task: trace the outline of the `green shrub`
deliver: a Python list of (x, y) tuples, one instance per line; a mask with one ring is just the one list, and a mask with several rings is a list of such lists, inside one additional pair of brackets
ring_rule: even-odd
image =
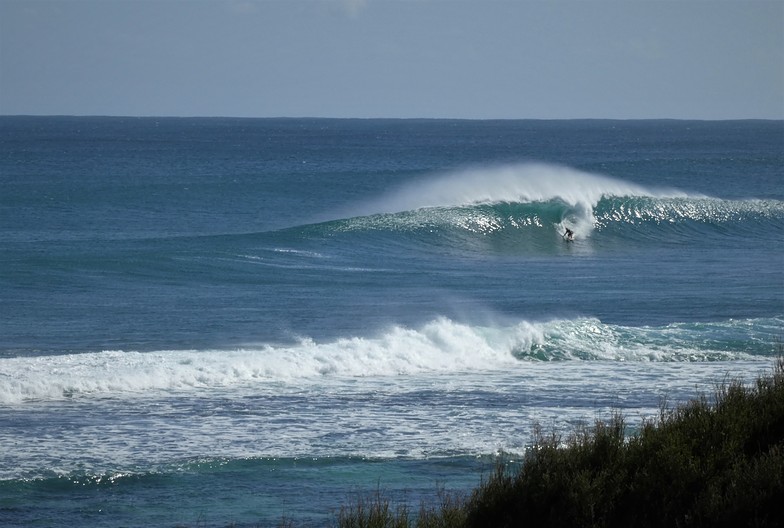
[(382, 497), (342, 510), (337, 523), (341, 528), (406, 527), (504, 528), (525, 526), (578, 527), (767, 527), (784, 526), (784, 409), (784, 359), (778, 359), (772, 375), (761, 377), (750, 387), (728, 379), (716, 390), (712, 400), (704, 397), (675, 408), (662, 407), (658, 418), (644, 422), (637, 434), (627, 439), (624, 418), (618, 413), (607, 422), (597, 421), (593, 428), (579, 431), (564, 441), (557, 434), (546, 436), (537, 428), (534, 445), (516, 468), (500, 459), (493, 474), (466, 499), (442, 495), (441, 504), (435, 508), (422, 507), (415, 517), (404, 505), (393, 509)]

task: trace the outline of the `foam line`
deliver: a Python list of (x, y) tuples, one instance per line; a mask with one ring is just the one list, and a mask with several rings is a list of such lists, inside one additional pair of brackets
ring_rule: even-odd
[(605, 324), (596, 319), (584, 318), (534, 322), (524, 321), (498, 326), (475, 326), (456, 322), (442, 316), (417, 328), (393, 327), (375, 337), (350, 337), (322, 343), (307, 339), (290, 346), (266, 346), (229, 350), (176, 350), (145, 353), (129, 351), (109, 351), (74, 354), (0, 359), (0, 403), (10, 404), (31, 400), (55, 400), (73, 397), (112, 397), (154, 394), (171, 391), (193, 391), (260, 383), (306, 383), (308, 379), (344, 378), (374, 376), (413, 376), (457, 372), (475, 372), (523, 367), (527, 361), (579, 360), (596, 361), (693, 361), (746, 359), (773, 354), (775, 340), (784, 328), (784, 319), (778, 318), (694, 325), (685, 323), (651, 328), (625, 327)]

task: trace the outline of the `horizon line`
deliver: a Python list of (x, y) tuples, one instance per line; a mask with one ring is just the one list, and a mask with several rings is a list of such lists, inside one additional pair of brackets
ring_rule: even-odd
[(714, 118), (675, 117), (565, 117), (553, 118), (531, 117), (508, 117), (504, 118), (494, 117), (398, 117), (376, 116), (372, 117), (300, 116), (249, 116), (227, 115), (162, 115), (147, 114), (143, 115), (121, 114), (28, 114), (24, 113), (12, 114), (0, 113), (0, 118), (111, 118), (134, 119), (235, 119), (260, 120), (264, 119), (275, 120), (358, 120), (438, 121), (686, 121), (709, 122), (746, 121), (784, 121), (784, 117), (772, 117), (768, 118), (754, 117)]

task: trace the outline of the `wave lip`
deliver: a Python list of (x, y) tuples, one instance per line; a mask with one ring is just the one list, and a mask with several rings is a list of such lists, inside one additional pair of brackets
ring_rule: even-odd
[(0, 404), (16, 404), (28, 401), (60, 400), (75, 397), (131, 397), (173, 392), (193, 392), (239, 386), (282, 383), (302, 383), (359, 377), (424, 376), (446, 373), (477, 372), (523, 368), (527, 361), (725, 361), (771, 357), (774, 352), (774, 343), (784, 328), (784, 318), (742, 320), (713, 323), (679, 323), (661, 327), (628, 327), (606, 324), (594, 318), (561, 319), (544, 322), (521, 321), (510, 325), (480, 326), (459, 323), (442, 316), (417, 328), (394, 327), (375, 337), (349, 337), (322, 344), (306, 338), (291, 346), (263, 346), (250, 349), (222, 350), (176, 350), (147, 353), (118, 351), (0, 359)]

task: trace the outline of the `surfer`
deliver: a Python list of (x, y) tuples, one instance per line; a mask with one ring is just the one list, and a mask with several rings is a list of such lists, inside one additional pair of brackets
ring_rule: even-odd
[(565, 228), (565, 233), (561, 236), (567, 241), (573, 241), (574, 239), (574, 232), (568, 228)]

